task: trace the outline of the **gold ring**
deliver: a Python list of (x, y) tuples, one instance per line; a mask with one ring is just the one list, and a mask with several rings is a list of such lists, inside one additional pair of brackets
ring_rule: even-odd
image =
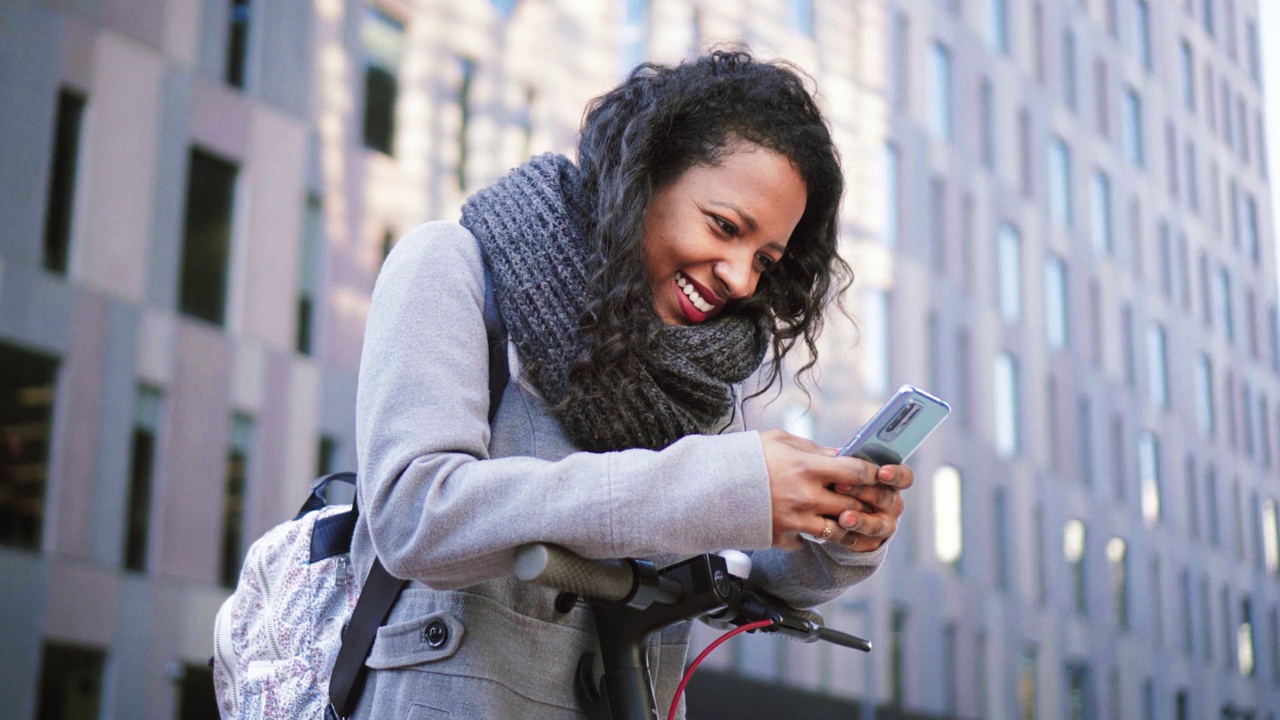
[(833, 530), (831, 524), (830, 518), (824, 518), (824, 529), (821, 536), (824, 541), (830, 541), (833, 535)]
[(859, 537), (858, 533), (849, 533), (852, 537), (852, 541), (848, 548), (852, 551), (856, 551), (856, 547)]

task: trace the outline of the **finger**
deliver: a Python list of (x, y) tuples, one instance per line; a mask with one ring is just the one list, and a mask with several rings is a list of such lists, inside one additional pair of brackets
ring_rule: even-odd
[(835, 457), (814, 454), (809, 456), (805, 471), (824, 485), (833, 487), (846, 486), (859, 486), (872, 485), (878, 482), (876, 475), (877, 465), (857, 458), (845, 457)]
[(878, 511), (886, 512), (891, 510), (896, 505), (901, 493), (896, 488), (882, 484), (867, 486), (857, 486), (845, 494), (858, 499), (872, 506)]
[(795, 435), (779, 429), (774, 431), (780, 441), (789, 446), (802, 451), (828, 456), (835, 453), (828, 453), (828, 448), (808, 439)]
[[(814, 500), (811, 510), (816, 514), (828, 516), (833, 518), (837, 517), (843, 512), (849, 510), (872, 513), (880, 510), (863, 499), (846, 494), (839, 493), (823, 488)], [(869, 488), (876, 486), (861, 486)]]
[(880, 467), (875, 478), (878, 482), (901, 489), (906, 489), (912, 486), (914, 482), (914, 473), (908, 466), (902, 465), (886, 465)]
[(846, 511), (839, 516), (839, 524), (848, 531), (875, 538), (888, 537), (896, 531), (897, 519), (880, 513), (861, 513), (853, 511)]

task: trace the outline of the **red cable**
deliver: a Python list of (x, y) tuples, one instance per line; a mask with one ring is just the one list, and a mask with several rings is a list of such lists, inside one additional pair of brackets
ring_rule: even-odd
[(735, 628), (713, 641), (691, 664), (677, 690), (674, 696), (667, 720), (675, 720), (679, 702), (688, 682), (702, 661), (715, 649), (734, 636), (744, 632), (773, 625), (773, 621), (767, 619), (754, 622)]

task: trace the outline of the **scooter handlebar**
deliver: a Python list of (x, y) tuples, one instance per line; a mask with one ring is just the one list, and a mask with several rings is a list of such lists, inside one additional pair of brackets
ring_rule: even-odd
[(600, 560), (585, 558), (558, 546), (544, 543), (534, 543), (521, 546), (515, 553), (515, 575), (524, 581), (562, 591), (574, 593), (580, 596), (612, 602), (619, 602), (628, 598), (632, 593), (636, 580), (635, 571), (629, 563), (623, 560), (612, 559)]

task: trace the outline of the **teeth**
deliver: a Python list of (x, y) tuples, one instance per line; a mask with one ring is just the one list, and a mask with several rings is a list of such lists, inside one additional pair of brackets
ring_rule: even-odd
[(715, 306), (709, 303), (702, 298), (694, 288), (692, 282), (687, 281), (684, 276), (678, 274), (677, 279), (678, 285), (688, 298), (695, 308), (704, 313), (710, 312)]

